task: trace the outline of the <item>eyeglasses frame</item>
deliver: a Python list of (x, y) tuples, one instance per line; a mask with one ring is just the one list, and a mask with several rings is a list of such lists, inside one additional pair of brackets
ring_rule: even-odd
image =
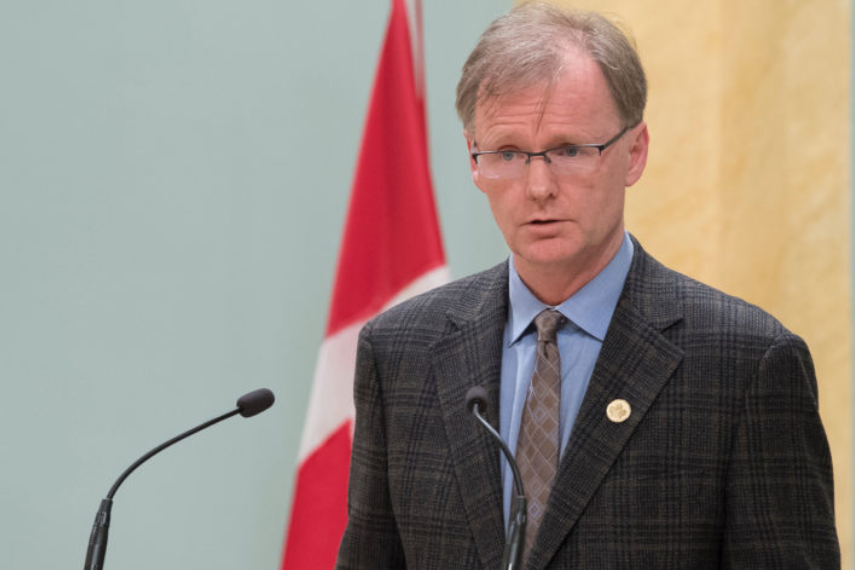
[[(620, 132), (606, 142), (599, 144), (581, 144), (563, 145), (537, 152), (533, 152), (520, 150), (503, 150), (481, 151), (472, 152), (471, 157), (478, 165), (478, 157), (484, 155), (495, 155), (507, 152), (511, 152), (519, 154), (524, 154), (527, 156), (525, 165), (528, 165), (533, 157), (540, 156), (544, 159), (547, 164), (551, 164), (552, 161), (548, 158), (547, 153), (558, 150), (570, 148), (597, 148), (600, 157), (603, 153), (603, 151), (616, 142), (629, 130), (634, 127), (626, 126)], [(477, 145), (477, 143), (472, 144)]]

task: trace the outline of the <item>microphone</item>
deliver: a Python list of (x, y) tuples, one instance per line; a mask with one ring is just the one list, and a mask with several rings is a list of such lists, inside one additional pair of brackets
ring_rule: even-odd
[(481, 386), (474, 386), (467, 391), (466, 398), (466, 407), (477, 419), (498, 443), (512, 470), (516, 495), (512, 500), (505, 547), (503, 554), (502, 568), (509, 570), (518, 570), (522, 568), (522, 564), (526, 524), (527, 520), (527, 503), (521, 476), (516, 461), (501, 436), (481, 414), (481, 409), (486, 410), (489, 399), (486, 389)]
[(102, 570), (106, 551), (110, 521), (110, 514), (113, 497), (121, 484), (136, 468), (156, 454), (187, 437), (230, 417), (239, 414), (244, 417), (252, 417), (266, 410), (272, 406), (275, 400), (274, 394), (268, 389), (262, 388), (246, 394), (238, 399), (234, 410), (208, 421), (185, 432), (151, 450), (139, 459), (122, 473), (101, 503), (96, 515), (90, 536), (88, 549), (83, 570)]
[(252, 417), (266, 410), (272, 406), (275, 401), (275, 397), (271, 390), (264, 388), (245, 394), (237, 400), (236, 405), (241, 416), (247, 418)]

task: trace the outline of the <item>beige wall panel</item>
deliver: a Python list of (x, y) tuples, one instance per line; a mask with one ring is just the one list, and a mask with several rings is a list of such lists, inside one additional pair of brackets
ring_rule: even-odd
[(815, 360), (820, 386), (820, 405), (835, 464), (836, 506), (844, 569), (852, 566), (852, 392), (849, 223), (850, 213), (849, 148), (850, 2), (838, 0), (722, 0), (700, 3), (681, 0), (584, 0), (558, 3), (612, 14), (634, 33), (650, 83), (647, 117), (651, 135), (650, 159), (643, 180), (628, 192), (627, 225), (650, 252), (672, 267), (767, 309), (808, 342)]

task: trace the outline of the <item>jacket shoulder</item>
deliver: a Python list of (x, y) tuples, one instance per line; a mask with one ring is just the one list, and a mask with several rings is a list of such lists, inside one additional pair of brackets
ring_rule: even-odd
[(407, 335), (422, 332), (445, 332), (456, 322), (474, 317), (484, 310), (486, 305), (502, 303), (507, 294), (507, 261), (489, 269), (445, 284), (418, 295), (389, 308), (368, 322), (365, 328), (372, 331), (393, 332), (407, 331)]
[(762, 308), (739, 297), (727, 293), (676, 271), (660, 265), (661, 269), (671, 275), (674, 285), (674, 294), (682, 309), (685, 325), (696, 330), (704, 330), (714, 333), (727, 332), (743, 339), (753, 338), (768, 344), (774, 340), (783, 337), (795, 336), (775, 317)]

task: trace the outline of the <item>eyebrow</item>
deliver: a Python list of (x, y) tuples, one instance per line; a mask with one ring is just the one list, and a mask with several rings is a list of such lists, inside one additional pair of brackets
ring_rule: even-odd
[(540, 152), (544, 150), (550, 150), (573, 146), (585, 145), (591, 143), (573, 142), (569, 142), (573, 139), (567, 136), (557, 136), (547, 140), (555, 141), (546, 145), (539, 149), (527, 149), (520, 145), (510, 142), (503, 142), (501, 137), (497, 139), (499, 142), (488, 147), (483, 145), (479, 144), (477, 140), (473, 140), (473, 145), (482, 151), (503, 150), (507, 148), (513, 150), (525, 150), (531, 152)]

